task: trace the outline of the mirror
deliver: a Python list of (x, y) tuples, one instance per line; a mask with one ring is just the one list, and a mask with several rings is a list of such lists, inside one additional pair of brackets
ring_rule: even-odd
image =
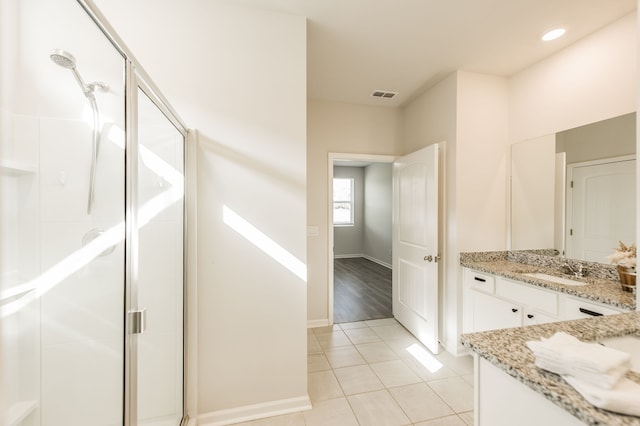
[(511, 250), (556, 249), (560, 254), (570, 258), (604, 263), (608, 263), (607, 255), (611, 254), (620, 240), (629, 244), (635, 242), (635, 195), (636, 113), (632, 113), (518, 143), (512, 145), (511, 182)]

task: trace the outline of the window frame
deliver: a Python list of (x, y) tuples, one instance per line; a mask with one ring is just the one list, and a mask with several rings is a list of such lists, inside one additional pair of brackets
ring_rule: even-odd
[[(332, 218), (333, 226), (340, 227), (344, 227), (355, 226), (355, 179), (350, 177), (333, 177), (332, 206), (333, 206), (332, 213)], [(350, 200), (336, 200), (336, 196), (335, 185), (336, 180), (345, 180), (350, 182)], [(348, 203), (350, 206), (350, 217), (349, 221), (343, 221), (337, 222), (335, 213), (336, 209), (336, 204)]]

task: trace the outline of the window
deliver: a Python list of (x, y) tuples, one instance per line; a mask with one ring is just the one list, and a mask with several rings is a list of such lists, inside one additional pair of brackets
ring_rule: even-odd
[(354, 180), (350, 178), (333, 178), (333, 221), (334, 225), (354, 225)]

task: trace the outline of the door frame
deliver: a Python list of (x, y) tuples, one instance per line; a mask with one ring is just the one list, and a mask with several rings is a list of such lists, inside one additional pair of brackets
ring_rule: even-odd
[(397, 157), (392, 155), (360, 154), (336, 153), (330, 152), (328, 155), (328, 169), (327, 190), (328, 194), (327, 205), (327, 231), (328, 285), (327, 310), (328, 314), (328, 325), (331, 326), (334, 324), (334, 232), (333, 217), (333, 178), (334, 176), (333, 169), (335, 161), (362, 161), (376, 163), (393, 163)]

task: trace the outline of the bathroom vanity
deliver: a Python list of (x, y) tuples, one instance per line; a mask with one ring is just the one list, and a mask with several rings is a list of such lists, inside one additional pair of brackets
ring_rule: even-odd
[[(504, 426), (516, 424), (520, 426), (560, 425), (564, 426), (583, 425), (640, 425), (640, 417), (627, 416), (599, 409), (589, 403), (559, 376), (536, 367), (533, 353), (526, 346), (527, 341), (548, 337), (560, 331), (568, 333), (583, 341), (601, 341), (616, 336), (626, 335), (640, 338), (640, 311), (621, 314), (569, 321), (549, 323), (527, 327), (510, 328), (463, 335), (461, 339), (463, 345), (472, 350), (474, 355), (474, 405), (476, 426)], [(640, 374), (632, 371), (626, 376), (640, 384)]]
[[(526, 346), (527, 341), (548, 337), (559, 331), (564, 331), (583, 341), (600, 341), (616, 336), (637, 336), (640, 340), (640, 312), (629, 312), (635, 310), (635, 294), (624, 292), (607, 265), (581, 263), (587, 272), (585, 277), (570, 276), (563, 273), (564, 259), (550, 256), (541, 256), (510, 252), (497, 252), (478, 254), (461, 254), (463, 272), (463, 334), (460, 342), (473, 353), (475, 368), (475, 426), (527, 425), (536, 426), (543, 424), (570, 426), (575, 425), (640, 425), (640, 417), (622, 415), (595, 408), (559, 376), (535, 367), (533, 354)], [(640, 373), (632, 371), (627, 376), (640, 384)]]

